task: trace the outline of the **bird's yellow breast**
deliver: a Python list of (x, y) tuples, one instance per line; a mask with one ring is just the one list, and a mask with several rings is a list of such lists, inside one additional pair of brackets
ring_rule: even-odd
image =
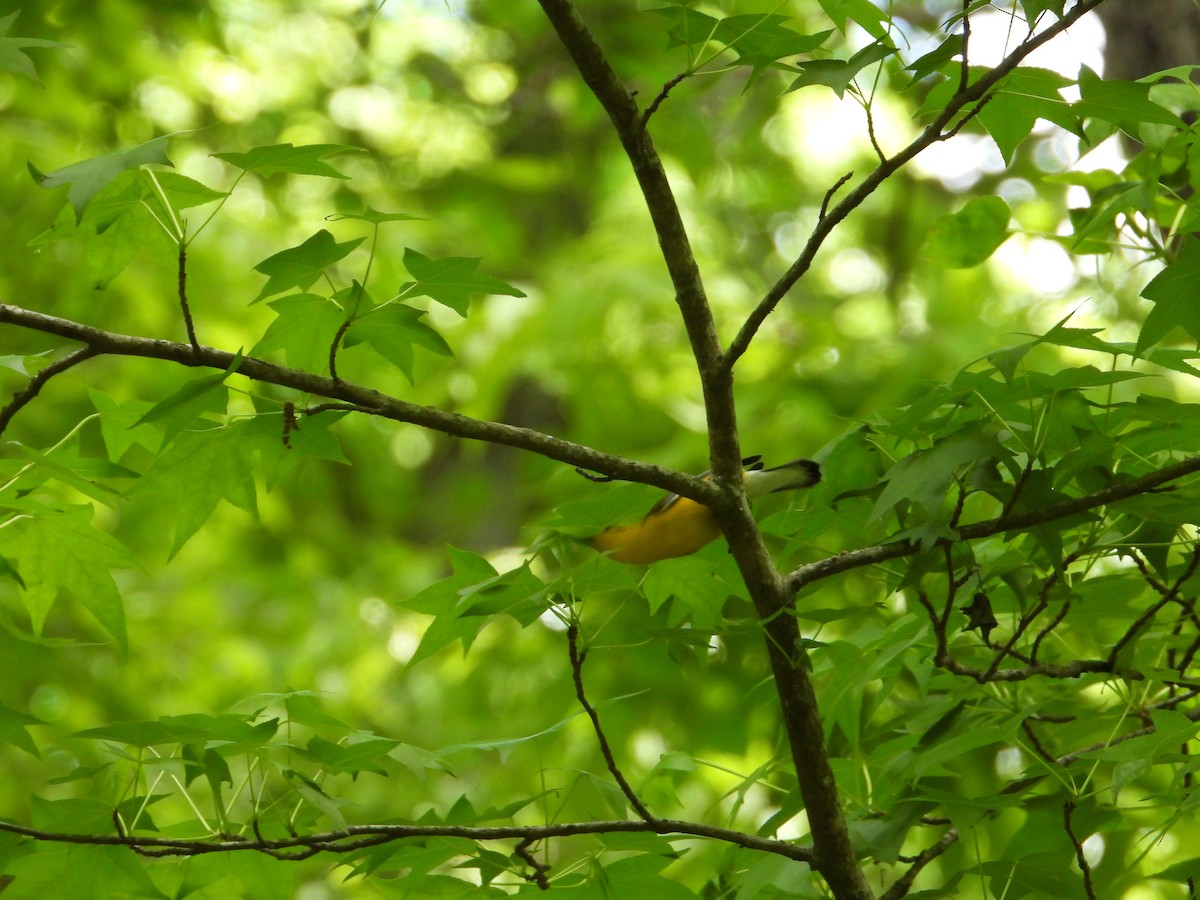
[(609, 527), (591, 541), (593, 548), (601, 552), (608, 552), (611, 559), (628, 564), (648, 564), (660, 560), (691, 554), (719, 536), (721, 531), (709, 508), (681, 496), (660, 512), (652, 512), (644, 519), (631, 525)]

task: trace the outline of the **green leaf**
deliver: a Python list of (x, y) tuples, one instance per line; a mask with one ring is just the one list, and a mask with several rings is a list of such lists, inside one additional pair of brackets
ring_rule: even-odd
[(55, 351), (48, 350), (43, 352), (24, 355), (0, 355), (0, 367), (8, 368), (28, 378), (32, 377), (52, 361), (51, 356)]
[(347, 341), (364, 341), (382, 357), (398, 367), (412, 384), (413, 345), (418, 345), (442, 355), (452, 355), (452, 351), (440, 334), (420, 320), (426, 312), (398, 303), (390, 303), (379, 307), (356, 320), (347, 331)]
[(1178, 116), (1149, 99), (1150, 84), (1102, 78), (1085, 65), (1080, 72), (1079, 84), (1081, 100), (1074, 105), (1074, 112), (1081, 118), (1093, 118), (1110, 123), (1136, 139), (1141, 137), (1141, 125), (1146, 124), (1161, 124), (1179, 127), (1183, 124)]
[(0, 703), (0, 742), (15, 746), (35, 757), (41, 756), (27, 729), (30, 726), (45, 724), (35, 717), (10, 709)]
[[(189, 177), (175, 171), (155, 171), (152, 178), (165, 195), (172, 209), (176, 211), (200, 206), (227, 198), (230, 193), (215, 190)], [(148, 184), (147, 193), (157, 201), (158, 197), (157, 193)], [(143, 179), (149, 179), (151, 174), (147, 171), (142, 171)]]
[(27, 588), (21, 593), (35, 633), (40, 635), (48, 610), (61, 592), (66, 591), (89, 612), (123, 651), (127, 645), (123, 605), (109, 569), (137, 567), (137, 563), (126, 549), (111, 537), (91, 525), (92, 509), (86, 506), (74, 506), (63, 512), (16, 520), (0, 533), (0, 547), (15, 560)]
[(812, 85), (821, 85), (829, 87), (841, 98), (860, 71), (868, 66), (881, 61), (897, 51), (885, 40), (879, 40), (860, 50), (847, 60), (820, 60), (803, 63), (798, 66), (801, 75), (794, 80), (788, 88), (788, 92)]
[(257, 437), (245, 421), (230, 426), (183, 432), (151, 465), (130, 492), (130, 496), (145, 497), (171, 513), (175, 520), (175, 533), (169, 556), (173, 557), (211, 515), (219, 501), (223, 499), (257, 518), (256, 494), (250, 453), (257, 448)]
[(936, 264), (949, 268), (967, 268), (981, 264), (1007, 239), (1011, 211), (1003, 199), (993, 196), (985, 196), (970, 199), (959, 212), (939, 217), (930, 229), (925, 246), (925, 256)]
[(170, 744), (198, 744), (202, 746), (210, 742), (239, 749), (262, 747), (277, 734), (279, 720), (275, 718), (259, 721), (252, 715), (228, 714), (219, 715), (197, 714), (163, 716), (156, 720), (116, 723), (75, 732), (75, 738), (110, 741), (141, 748)]
[(1016, 149), (1031, 133), (1037, 121), (1043, 119), (1076, 134), (1082, 133), (1078, 112), (1059, 93), (1073, 82), (1054, 71), (1032, 67), (1020, 67), (1001, 81), (987, 103), (978, 112), (979, 121), (995, 141), (1006, 162), (1011, 162)]
[(173, 394), (155, 404), (136, 421), (132, 427), (148, 424), (169, 417), (173, 419), (176, 427), (168, 433), (177, 431), (191, 424), (197, 417), (205, 412), (226, 409), (227, 393), (223, 388), (225, 380), (240, 367), (242, 355), (239, 351), (224, 372), (198, 377), (187, 382)]
[(1003, 455), (1003, 449), (994, 437), (974, 428), (966, 428), (960, 432), (938, 441), (931, 450), (917, 452), (897, 462), (886, 474), (886, 486), (876, 502), (872, 515), (874, 520), (903, 500), (918, 504), (928, 513), (935, 516), (940, 513), (954, 475), (961, 467), (970, 463)]
[(1151, 280), (1143, 291), (1142, 296), (1154, 302), (1154, 307), (1147, 316), (1138, 337), (1136, 349), (1139, 354), (1162, 341), (1175, 327), (1182, 327), (1193, 339), (1200, 340), (1200, 304), (1196, 303), (1197, 293), (1200, 289), (1200, 239), (1190, 235), (1184, 241), (1178, 261), (1168, 266)]
[(347, 826), (346, 820), (341, 812), (341, 807), (346, 805), (345, 801), (338, 800), (327, 793), (314, 781), (294, 769), (284, 769), (283, 774), (305, 801), (321, 813), (339, 830), (345, 830)]
[(786, 27), (787, 16), (767, 14), (748, 14), (731, 16), (718, 19), (692, 9), (679, 7), (666, 7), (649, 10), (669, 20), (669, 47), (687, 46), (693, 48), (693, 56), (706, 44), (713, 42), (724, 45), (739, 54), (733, 64), (752, 67), (751, 82), (765, 69), (784, 57), (811, 52), (821, 46), (833, 32), (829, 30), (814, 34), (803, 34)]
[(19, 14), (19, 10), (0, 19), (0, 69), (21, 74), (38, 84), (42, 84), (32, 60), (21, 49), (29, 47), (63, 49), (70, 45), (43, 39), (16, 37), (4, 37)]
[(418, 220), (425, 221), (428, 217), (403, 213), (386, 213), (367, 206), (363, 213), (355, 214), (344, 213), (328, 216), (327, 221), (356, 220), (365, 221), (372, 224), (377, 225), (389, 222)]
[(963, 39), (961, 34), (952, 34), (934, 50), (925, 54), (906, 67), (906, 71), (913, 72), (909, 87), (922, 79), (939, 72), (953, 59), (961, 55)]
[(475, 272), (481, 259), (477, 258), (453, 257), (431, 259), (412, 249), (405, 249), (404, 264), (408, 272), (417, 280), (402, 285), (399, 292), (401, 296), (426, 296), (466, 317), (470, 296), (478, 294), (506, 295), (521, 298), (526, 294), (501, 280)]
[(345, 311), (329, 299), (313, 294), (301, 293), (286, 296), (266, 303), (277, 314), (260, 340), (251, 350), (252, 355), (258, 356), (282, 349), (288, 365), (309, 372), (322, 373), (328, 370), (331, 347), (335, 336), (345, 319)]
[(359, 238), (338, 244), (327, 230), (322, 229), (298, 246), (277, 253), (257, 264), (253, 269), (268, 276), (268, 281), (252, 303), (293, 288), (305, 290), (321, 277), (328, 267), (350, 254), (365, 238)]
[(135, 444), (156, 453), (162, 442), (159, 430), (149, 426), (134, 427), (136, 423), (153, 405), (144, 401), (132, 400), (119, 403), (97, 390), (89, 388), (88, 395), (100, 416), (101, 435), (110, 458), (116, 462)]
[(390, 752), (399, 745), (399, 741), (375, 737), (371, 737), (347, 744), (336, 744), (315, 735), (304, 748), (297, 748), (299, 753), (316, 763), (325, 771), (355, 774), (366, 771), (383, 775), (387, 772), (382, 766), (382, 762), (387, 759)]
[(820, 0), (823, 10), (839, 31), (846, 33), (848, 21), (863, 29), (878, 41), (887, 40), (889, 31), (889, 20), (879, 7), (868, 0)]
[(106, 154), (70, 165), (49, 174), (41, 173), (32, 163), (28, 163), (29, 170), (35, 181), (43, 188), (50, 189), (69, 183), (68, 199), (75, 212), (77, 222), (81, 220), (84, 212), (91, 200), (107, 185), (125, 171), (147, 165), (174, 166), (166, 155), (168, 136), (162, 136), (132, 148)]
[(342, 179), (348, 178), (324, 161), (324, 157), (339, 153), (359, 150), (354, 147), (336, 144), (322, 144), (294, 146), (289, 142), (276, 145), (260, 146), (244, 152), (230, 152), (211, 154), (216, 158), (229, 163), (237, 168), (264, 176), (280, 173), (312, 175)]

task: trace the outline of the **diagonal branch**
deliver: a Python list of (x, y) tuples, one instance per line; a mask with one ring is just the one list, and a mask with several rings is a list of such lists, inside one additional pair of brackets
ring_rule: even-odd
[(722, 362), (721, 345), (698, 267), (680, 210), (660, 158), (634, 98), (612, 67), (571, 0), (537, 0), (582, 77), (608, 115), (629, 160), (655, 229), (702, 385), (714, 479), (731, 487), (740, 483), (740, 450), (738, 445), (731, 373)]
[(634, 791), (618, 766), (595, 709), (587, 699), (582, 679), (582, 668), (586, 651), (580, 652), (578, 645), (578, 627), (572, 623), (567, 630), (568, 647), (576, 696), (591, 722), (607, 767), (628, 801), (642, 819), (649, 822), (655, 818)]
[(95, 351), (89, 346), (74, 351), (49, 364), (34, 375), (24, 389), (15, 394), (12, 400), (0, 410), (0, 435), (2, 435), (16, 413), (33, 400), (51, 378), (96, 355)]
[[(653, 485), (702, 502), (711, 502), (719, 492), (713, 484), (680, 472), (610, 454), (535, 430), (474, 418), (400, 400), (365, 387), (264, 361), (253, 357), (242, 356), (236, 373), (249, 379), (347, 403), (362, 412), (423, 427), (457, 437), (511, 446), (618, 479)], [(41, 388), (49, 377), (93, 356), (114, 355), (158, 359), (192, 367), (228, 370), (236, 355), (202, 345), (197, 352), (189, 344), (125, 335), (10, 305), (0, 304), (0, 324), (9, 324), (77, 341), (87, 345), (41, 371), (24, 393)]]
[(796, 259), (768, 291), (748, 317), (724, 354), (723, 365), (732, 368), (748, 348), (759, 328), (796, 283), (808, 270), (825, 240), (837, 225), (862, 204), (881, 184), (928, 147), (953, 135), (958, 127), (950, 127), (954, 119), (968, 107), (983, 101), (996, 85), (1034, 51), (1056, 37), (1105, 0), (1079, 0), (1074, 7), (1046, 30), (1026, 40), (995, 67), (972, 84), (960, 88), (945, 107), (909, 145), (884, 161), (840, 202), (819, 219), (808, 240)]

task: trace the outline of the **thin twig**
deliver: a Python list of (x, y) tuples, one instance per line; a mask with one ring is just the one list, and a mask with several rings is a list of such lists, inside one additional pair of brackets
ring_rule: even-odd
[(187, 295), (186, 284), (186, 252), (185, 245), (181, 242), (179, 246), (178, 261), (177, 284), (178, 293), (181, 310), (190, 346), (195, 353), (199, 354), (200, 348)]
[(568, 646), (574, 684), (577, 698), (590, 719), (608, 769), (624, 795), (641, 818), (648, 822), (656, 820), (633, 790), (617, 764), (611, 748), (602, 728), (597, 712), (587, 699), (582, 680), (582, 668), (586, 653), (579, 650), (578, 643), (578, 627), (573, 623), (567, 629)]
[(342, 341), (352, 323), (351, 319), (348, 318), (342, 322), (334, 336), (330, 346), (328, 357), (328, 366), (331, 380), (340, 384), (341, 380), (337, 374), (336, 361), (336, 357)]
[(529, 849), (536, 840), (527, 837), (521, 840), (514, 849), (514, 854), (527, 864), (532, 871), (531, 875), (525, 876), (527, 880), (532, 881), (543, 891), (547, 891), (551, 888), (547, 875), (551, 867), (547, 864), (540, 862)]
[(826, 218), (830, 202), (837, 191), (853, 177), (853, 170), (845, 174), (827, 190), (823, 198), (818, 217), (818, 220)]
[(921, 853), (914, 859), (906, 872), (881, 896), (879, 900), (899, 900), (908, 894), (916, 878), (923, 868), (933, 860), (942, 855), (959, 839), (959, 834), (956, 828), (949, 828), (936, 843)]
[(0, 411), (0, 436), (4, 433), (12, 418), (36, 397), (51, 378), (98, 354), (94, 348), (89, 345), (71, 352), (46, 366), (34, 375), (24, 389), (13, 395), (13, 399)]
[(650, 104), (641, 115), (640, 124), (642, 129), (646, 128), (649, 120), (659, 107), (665, 100), (672, 89), (688, 77), (692, 73), (685, 71), (680, 73), (665, 83), (659, 92)]
[(1085, 891), (1089, 900), (1098, 900), (1093, 886), (1090, 865), (1086, 858), (1082, 844), (1074, 832), (1072, 824), (1072, 815), (1076, 808), (1075, 802), (1069, 800), (1063, 803), (1064, 828), (1074, 848), (1077, 862), (1082, 873)]

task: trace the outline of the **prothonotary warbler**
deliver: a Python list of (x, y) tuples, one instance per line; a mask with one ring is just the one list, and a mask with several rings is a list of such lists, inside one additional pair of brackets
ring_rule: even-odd
[[(663, 498), (638, 523), (609, 527), (590, 541), (592, 547), (619, 562), (633, 564), (648, 564), (659, 560), (691, 554), (721, 535), (721, 530), (709, 508), (688, 498), (672, 493)], [(752, 498), (775, 492), (807, 488), (817, 484), (822, 479), (819, 463), (806, 459), (798, 459), (773, 468), (764, 468), (759, 456), (744, 459), (744, 490)], [(701, 477), (710, 478), (710, 472)]]

